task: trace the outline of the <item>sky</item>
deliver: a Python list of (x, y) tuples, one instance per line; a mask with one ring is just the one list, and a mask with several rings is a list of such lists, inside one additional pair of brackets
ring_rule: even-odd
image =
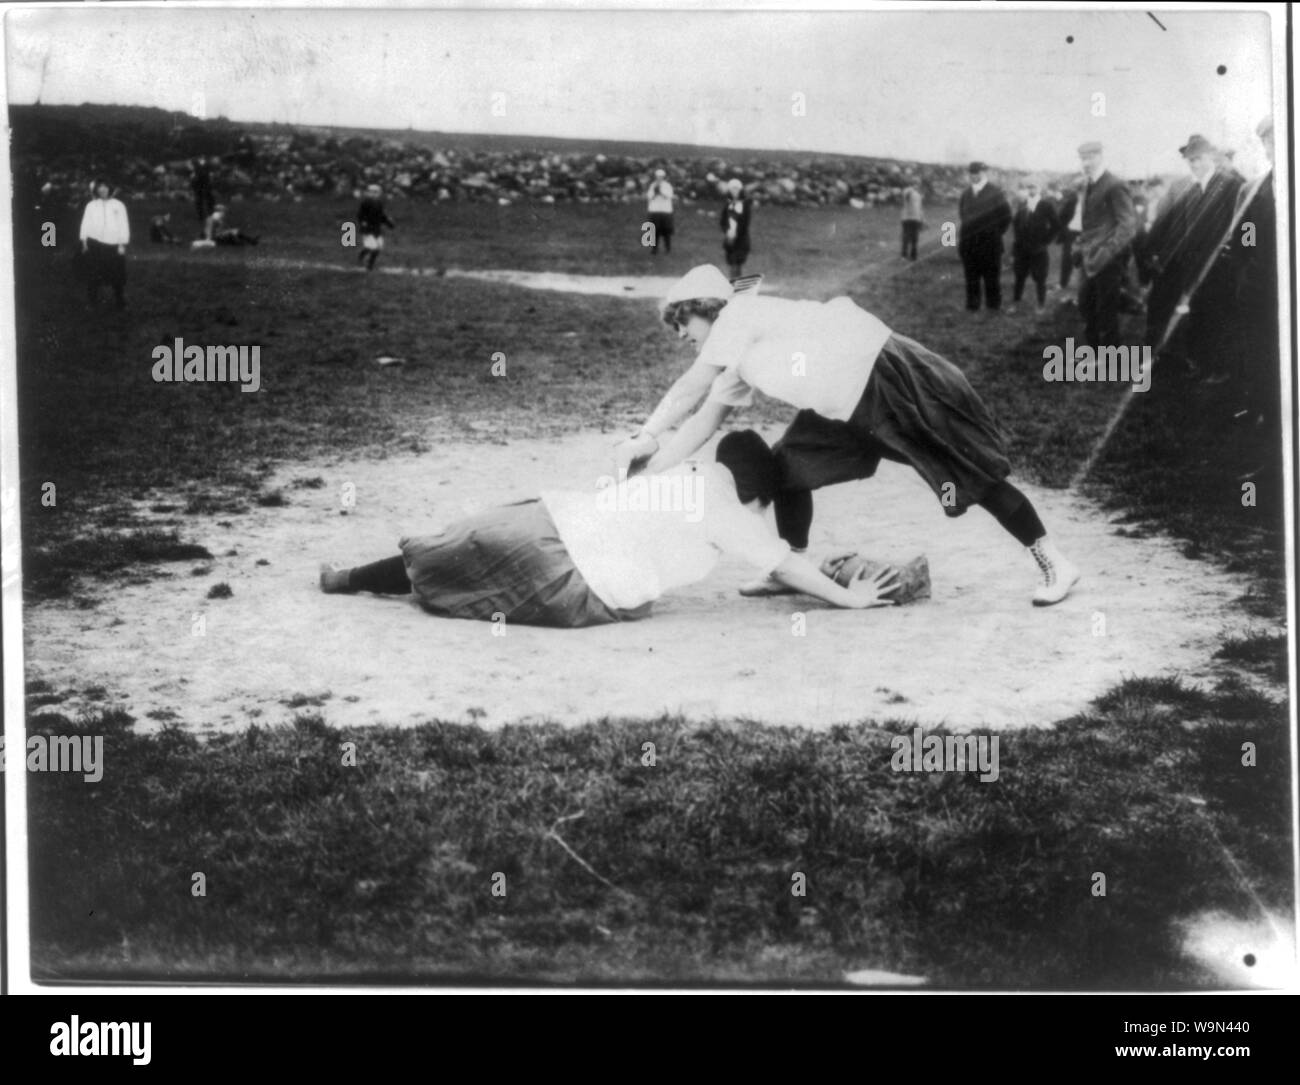
[(1183, 171), (1177, 149), (1193, 131), (1240, 150), (1249, 165), (1259, 150), (1249, 136), (1272, 102), (1270, 22), (1262, 10), (1082, 10), (962, 10), (726, 12), (652, 10), (610, 11), (187, 9), (81, 5), (70, 9), (10, 9), (5, 16), (5, 84), (12, 103), (149, 105), (236, 120), (638, 140), (847, 153), (941, 162), (981, 159), (1008, 168), (1067, 170), (1077, 167), (1076, 146), (1089, 138), (1103, 141), (1111, 168), (1131, 176)]

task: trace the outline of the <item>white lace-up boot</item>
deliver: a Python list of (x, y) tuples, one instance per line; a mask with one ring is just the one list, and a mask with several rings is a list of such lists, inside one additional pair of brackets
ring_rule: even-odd
[(1080, 577), (1079, 569), (1066, 559), (1045, 535), (1028, 548), (1042, 575), (1042, 582), (1031, 597), (1034, 606), (1048, 606), (1062, 601)]

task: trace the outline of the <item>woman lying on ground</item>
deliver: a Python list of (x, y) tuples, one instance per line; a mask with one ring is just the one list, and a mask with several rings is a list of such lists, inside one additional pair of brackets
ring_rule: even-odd
[(412, 594), (425, 609), (440, 616), (573, 628), (644, 618), (662, 593), (706, 578), (722, 552), (736, 556), (793, 590), (815, 596), (835, 606), (856, 609), (893, 605), (897, 573), (888, 568), (845, 589), (797, 554), (769, 527), (763, 513), (776, 493), (778, 470), (773, 452), (755, 432), (728, 433), (717, 446), (717, 463), (689, 460), (658, 476), (639, 475), (595, 492), (544, 491), (539, 498), (501, 507), (456, 522), (437, 534), (402, 539), (401, 554), (353, 569), (321, 568), (320, 588), (328, 593)]
[[(985, 508), (1032, 555), (1041, 577), (1031, 600), (1038, 607), (1062, 601), (1079, 578), (1079, 570), (1053, 546), (1029, 498), (1006, 480), (1010, 470), (1004, 434), (958, 367), (889, 327), (844, 296), (825, 303), (737, 293), (721, 271), (705, 264), (692, 270), (671, 289), (661, 309), (663, 321), (698, 348), (696, 362), (673, 385), (638, 433), (615, 449), (618, 470), (648, 457), (647, 472), (665, 471), (704, 445), (734, 407), (751, 404), (755, 388), (800, 409), (774, 450), (781, 470), (774, 501), (778, 531), (796, 554), (806, 550), (813, 513), (813, 489), (872, 476), (882, 458), (911, 465), (935, 493), (948, 516), (959, 516), (973, 503)], [(769, 579), (745, 587), (741, 594), (779, 594), (789, 586)], [(660, 448), (659, 437), (680, 423), (680, 429)]]

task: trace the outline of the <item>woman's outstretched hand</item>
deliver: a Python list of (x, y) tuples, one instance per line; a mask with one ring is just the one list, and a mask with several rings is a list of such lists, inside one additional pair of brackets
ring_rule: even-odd
[(859, 609), (896, 605), (895, 600), (886, 597), (898, 589), (898, 570), (888, 566), (870, 578), (860, 577), (852, 581), (846, 590), (854, 597), (853, 607)]

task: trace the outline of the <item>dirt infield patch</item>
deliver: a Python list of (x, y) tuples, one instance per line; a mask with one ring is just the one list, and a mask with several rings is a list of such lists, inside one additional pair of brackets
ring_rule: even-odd
[[(301, 463), (272, 479), (289, 502), (236, 514), (155, 519), (219, 556), (189, 574), (86, 583), (96, 607), (55, 600), (28, 610), (24, 624), (28, 678), (101, 689), (95, 704), (121, 704), (147, 728), (172, 718), (198, 730), (283, 722), (305, 708), (336, 724), (413, 723), (432, 718), (479, 721), (489, 726), (542, 717), (574, 723), (606, 715), (681, 712), (690, 718), (735, 717), (818, 728), (866, 718), (913, 720), (962, 728), (1039, 726), (1078, 712), (1124, 677), (1178, 675), (1193, 682), (1215, 679), (1214, 649), (1227, 637), (1271, 629), (1229, 603), (1247, 589), (1246, 580), (1184, 557), (1173, 540), (1119, 536), (1095, 506), (1068, 493), (1024, 485), (1059, 544), (1084, 570), (1084, 579), (1066, 603), (1043, 610), (1029, 606), (1034, 570), (1028, 556), (980, 509), (951, 522), (916, 474), (886, 462), (875, 479), (819, 491), (811, 556), (848, 548), (891, 561), (927, 554), (933, 578), (933, 599), (915, 606), (857, 612), (835, 610), (805, 597), (746, 600), (735, 591), (750, 570), (724, 559), (710, 580), (660, 601), (649, 621), (572, 632), (511, 626), (502, 637), (487, 623), (436, 619), (403, 599), (319, 594), (315, 571), (322, 560), (356, 564), (395, 554), (398, 537), (435, 528), (473, 510), (531, 496), (543, 487), (590, 487), (608, 468), (609, 435), (585, 433), (563, 441), (520, 440), (491, 445), (440, 445), (418, 458)], [(346, 483), (355, 487), (356, 505), (342, 516), (339, 497)], [(216, 583), (229, 584), (230, 598), (207, 598)], [(140, 501), (141, 516), (165, 495), (159, 492)], [(795, 613), (806, 615), (806, 635), (796, 636)], [(294, 485), (319, 476), (323, 487)]]

